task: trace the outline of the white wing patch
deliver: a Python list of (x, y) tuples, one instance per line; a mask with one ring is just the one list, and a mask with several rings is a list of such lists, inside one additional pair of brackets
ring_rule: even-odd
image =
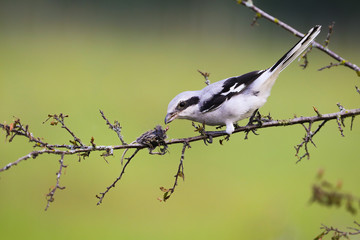
[(234, 84), (230, 89), (229, 90), (229, 91), (222, 93), (221, 94), (221, 95), (226, 96), (231, 93), (238, 93), (243, 89), (245, 88), (245, 84), (241, 84), (241, 85), (237, 87), (236, 88)]

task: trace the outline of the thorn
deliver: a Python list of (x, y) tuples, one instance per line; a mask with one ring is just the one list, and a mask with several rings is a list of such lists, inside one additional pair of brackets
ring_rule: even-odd
[(323, 116), (321, 114), (315, 106), (313, 106), (313, 108), (319, 118), (320, 117)]

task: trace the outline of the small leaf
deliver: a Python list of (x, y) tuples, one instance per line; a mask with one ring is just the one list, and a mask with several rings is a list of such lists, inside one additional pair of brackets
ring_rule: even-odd
[(9, 131), (11, 132), (12, 131), (14, 127), (14, 123), (11, 123), (9, 126)]
[(160, 187), (160, 190), (163, 192), (169, 192), (170, 190), (163, 187)]
[(94, 137), (92, 135), (90, 142), (93, 147), (96, 147), (96, 144), (94, 142)]
[(342, 187), (342, 183), (343, 184), (341, 180), (338, 180), (337, 185), (336, 183), (336, 187), (339, 191)]
[(184, 181), (184, 173), (181, 171), (180, 170), (177, 174), (177, 176), (182, 178)]

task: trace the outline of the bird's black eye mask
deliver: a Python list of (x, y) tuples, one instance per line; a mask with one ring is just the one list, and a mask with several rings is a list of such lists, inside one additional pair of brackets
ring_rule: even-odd
[(199, 97), (191, 97), (191, 98), (179, 102), (176, 108), (176, 110), (181, 111), (189, 107), (190, 106), (198, 104), (200, 100)]

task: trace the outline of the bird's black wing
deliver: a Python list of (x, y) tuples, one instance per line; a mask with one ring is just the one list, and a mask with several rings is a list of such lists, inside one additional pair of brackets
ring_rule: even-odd
[(228, 100), (232, 97), (241, 93), (253, 82), (265, 71), (253, 71), (240, 76), (234, 77), (229, 78), (224, 81), (220, 91), (212, 96), (208, 100), (204, 101), (202, 105), (200, 107), (200, 111), (203, 113), (215, 110), (216, 109), (221, 106), (224, 102)]

